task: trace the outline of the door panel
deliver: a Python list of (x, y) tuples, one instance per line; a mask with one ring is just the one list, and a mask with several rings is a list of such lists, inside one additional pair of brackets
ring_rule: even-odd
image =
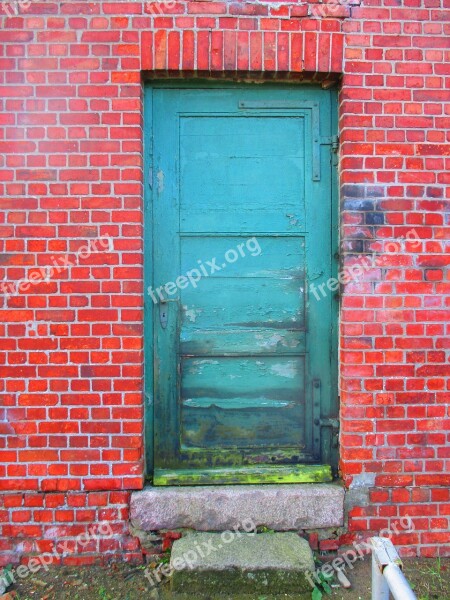
[(155, 483), (249, 482), (260, 481), (306, 481), (330, 479), (330, 467), (304, 467), (320, 463), (323, 439), (321, 419), (336, 411), (330, 364), (332, 337), (332, 298), (311, 301), (306, 291), (310, 281), (320, 284), (332, 275), (332, 220), (330, 147), (319, 142), (331, 138), (331, 93), (298, 88), (235, 86), (229, 88), (181, 89), (154, 86), (151, 92), (153, 137), (152, 144), (152, 202), (153, 276), (147, 300), (153, 299), (154, 361)]
[(187, 358), (182, 361), (182, 428), (181, 447), (215, 448), (220, 449), (237, 446), (241, 448), (267, 448), (273, 446), (281, 448), (304, 445), (302, 429), (297, 425), (304, 420), (304, 400), (297, 391), (304, 388), (304, 366), (302, 357), (228, 357), (213, 358)]
[[(180, 225), (183, 232), (192, 231), (215, 232), (220, 218), (220, 230), (224, 232), (246, 231), (265, 232), (269, 223), (272, 231), (285, 232), (299, 230), (304, 223), (304, 203), (303, 199), (304, 181), (304, 131), (303, 118), (231, 116), (210, 117), (181, 117), (180, 128), (181, 196)], [(283, 137), (287, 146), (283, 154)]]

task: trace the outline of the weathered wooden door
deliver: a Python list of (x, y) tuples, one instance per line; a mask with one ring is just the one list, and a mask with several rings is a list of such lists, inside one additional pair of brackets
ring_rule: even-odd
[(153, 318), (147, 341), (154, 351), (153, 367), (154, 433), (154, 483), (177, 484), (322, 481), (330, 479), (332, 456), (337, 437), (332, 427), (337, 408), (333, 377), (333, 293), (311, 295), (310, 282), (318, 286), (331, 278), (333, 265), (332, 145), (334, 97), (331, 92), (299, 86), (242, 85), (219, 87), (206, 85), (195, 88), (155, 84), (148, 90), (146, 109), (152, 120), (147, 132), (148, 182), (148, 256), (152, 255), (152, 277), (147, 280), (146, 305)]

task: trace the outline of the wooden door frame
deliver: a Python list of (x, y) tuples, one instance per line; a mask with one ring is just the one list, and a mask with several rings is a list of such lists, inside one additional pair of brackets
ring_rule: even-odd
[[(143, 90), (144, 123), (143, 146), (144, 192), (143, 196), (144, 206), (144, 429), (145, 471), (147, 479), (152, 477), (154, 466), (153, 446), (154, 430), (154, 347), (153, 343), (154, 335), (154, 306), (148, 298), (147, 288), (153, 285), (153, 264), (154, 254), (151, 213), (153, 200), (152, 184), (152, 169), (148, 161), (152, 157), (153, 143), (152, 97), (154, 87), (193, 89), (210, 88), (241, 88), (245, 85), (251, 85), (252, 81), (237, 82), (230, 80), (162, 80), (156, 79), (145, 83)], [(337, 277), (339, 266), (339, 230), (340, 224), (338, 174), (337, 161), (332, 161), (330, 198), (332, 206), (331, 219), (331, 240), (332, 254), (330, 258), (332, 276)], [(330, 374), (339, 413), (338, 365), (339, 300), (337, 295), (331, 320)], [(333, 97), (331, 116), (332, 131), (338, 132), (337, 90), (323, 90), (325, 94), (330, 93)], [(288, 83), (282, 80), (275, 82), (257, 83), (266, 89), (289, 85), (306, 87), (306, 84), (295, 82)], [(339, 456), (337, 447), (331, 454), (331, 464), (336, 477)], [(307, 85), (311, 89), (322, 90), (319, 86)]]

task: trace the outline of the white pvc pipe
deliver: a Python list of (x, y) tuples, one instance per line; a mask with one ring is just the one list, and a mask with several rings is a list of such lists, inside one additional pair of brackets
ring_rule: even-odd
[(394, 563), (390, 563), (383, 569), (383, 577), (387, 582), (392, 595), (395, 600), (418, 600), (399, 566)]
[(382, 573), (380, 568), (375, 559), (375, 554), (373, 551), (372, 558), (372, 600), (389, 600), (389, 586), (385, 578)]

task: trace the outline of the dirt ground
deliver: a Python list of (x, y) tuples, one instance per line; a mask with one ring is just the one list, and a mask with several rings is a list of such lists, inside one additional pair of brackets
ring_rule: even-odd
[[(38, 572), (18, 581), (11, 589), (16, 591), (15, 600), (167, 600), (178, 598), (170, 593), (167, 583), (152, 589), (144, 576), (144, 567), (135, 567), (125, 564), (115, 564), (108, 567), (52, 567), (47, 570), (43, 568)], [(450, 558), (444, 559), (404, 559), (404, 570), (419, 600), (450, 600)], [(357, 562), (353, 570), (347, 570), (347, 575), (353, 587), (349, 590), (333, 586), (331, 600), (370, 600), (371, 564), (370, 557)], [(271, 600), (276, 597), (256, 595), (252, 598), (247, 595), (242, 598), (254, 600)], [(227, 598), (226, 596), (209, 596), (206, 589), (204, 599)], [(296, 599), (295, 595), (280, 595), (275, 598)], [(190, 599), (183, 595), (183, 600), (197, 600), (198, 597)]]

